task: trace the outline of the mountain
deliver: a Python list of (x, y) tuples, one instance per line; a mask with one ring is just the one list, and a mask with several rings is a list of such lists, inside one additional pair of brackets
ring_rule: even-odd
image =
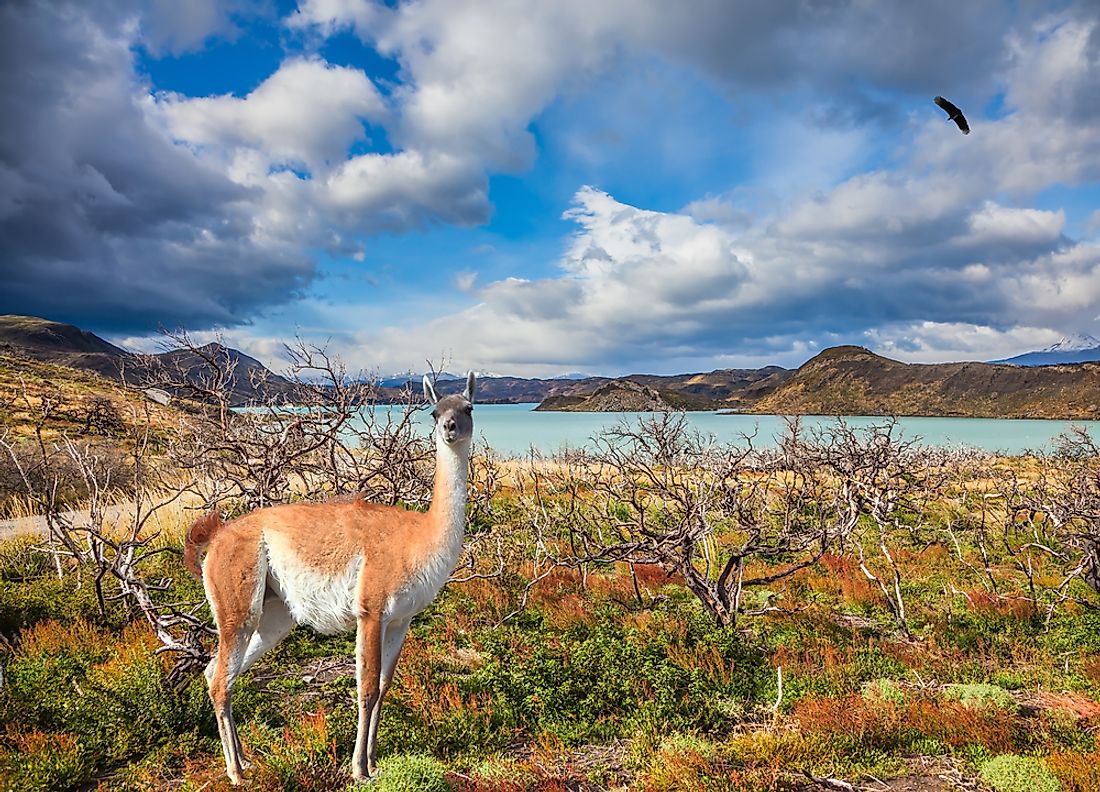
[(15, 358), (29, 359), (94, 373), (118, 383), (124, 380), (133, 385), (162, 365), (171, 373), (182, 372), (189, 378), (198, 378), (206, 364), (199, 353), (205, 352), (217, 360), (237, 362), (231, 389), (231, 403), (235, 406), (242, 406), (250, 402), (271, 397), (289, 399), (294, 386), (287, 380), (271, 372), (255, 359), (237, 350), (217, 344), (208, 344), (193, 352), (186, 350), (175, 350), (151, 356), (136, 355), (110, 343), (92, 333), (72, 325), (36, 317), (5, 315), (0, 317), (0, 353)]
[(593, 375), (582, 372), (566, 372), (554, 376), (553, 379), (564, 380), (581, 380), (593, 378)]
[[(544, 400), (537, 409), (549, 411), (610, 411), (664, 409), (705, 410), (732, 409), (741, 410), (751, 405), (786, 381), (794, 372), (773, 365), (762, 369), (721, 369), (710, 372), (668, 376), (634, 374), (614, 380), (595, 378), (580, 381), (558, 394), (553, 394)], [(656, 405), (651, 407), (633, 407), (641, 402)]]
[(14, 315), (1, 315), (0, 320), (0, 353), (33, 359), (62, 366), (95, 372), (109, 378), (118, 379), (120, 371), (120, 363), (129, 353), (89, 332), (71, 325), (34, 317)]
[[(607, 382), (586, 396), (572, 395), (549, 396), (536, 409), (542, 411), (575, 411), (598, 412), (649, 411), (670, 411), (678, 408), (676, 396), (626, 379)], [(665, 398), (672, 395), (672, 400)]]
[[(550, 397), (558, 396), (579, 388), (587, 393), (609, 381), (607, 378), (595, 377), (583, 380), (559, 379), (533, 379), (499, 376), (478, 377), (476, 399), (480, 403), (492, 404), (497, 403), (539, 403)], [(437, 392), (441, 395), (460, 392), (465, 388), (465, 378), (455, 381), (442, 381), (436, 385)]]
[[(209, 343), (194, 350), (178, 349), (150, 356), (155, 367), (163, 366), (169, 375), (178, 381), (181, 376), (188, 381), (199, 381), (210, 368), (208, 359), (216, 362), (218, 366), (225, 368), (235, 364), (230, 389), (230, 402), (234, 407), (273, 399), (292, 403), (295, 385), (282, 376), (273, 373), (257, 360), (238, 350), (215, 343)], [(138, 358), (138, 365), (145, 362)]]
[(861, 347), (843, 346), (825, 350), (800, 367), (790, 379), (752, 405), (751, 412), (778, 414), (937, 416), (1081, 419), (1100, 419), (1100, 362), (1032, 367), (984, 363), (908, 364), (879, 356)]
[[(594, 411), (683, 409), (688, 410), (726, 409), (777, 414), (910, 415), (1084, 419), (1100, 419), (1100, 362), (1052, 363), (1041, 365), (983, 363), (907, 364), (885, 358), (860, 347), (844, 346), (825, 350), (795, 371), (772, 366), (759, 369), (723, 369), (710, 372), (668, 376), (635, 374), (615, 379), (602, 377), (542, 379), (490, 376), (478, 379), (478, 401), (485, 403), (539, 403), (539, 410)], [(193, 351), (176, 350), (152, 356), (135, 355), (74, 326), (38, 318), (0, 315), (0, 354), (12, 372), (32, 361), (95, 373), (118, 384), (122, 375), (131, 383), (151, 364), (177, 370), (194, 379), (202, 374), (203, 354), (236, 365), (231, 402), (236, 406), (267, 398), (293, 400), (293, 383), (269, 371), (257, 359), (225, 346), (210, 344)], [(1084, 337), (1064, 340), (1033, 355), (1086, 355), (1096, 339)], [(442, 394), (462, 391), (465, 377), (441, 378), (436, 389)], [(392, 386), (379, 389), (379, 401), (404, 401), (404, 391)], [(420, 376), (413, 381), (414, 398), (419, 398)], [(407, 383), (410, 374), (392, 378)]]
[[(195, 380), (206, 366), (203, 354), (226, 363), (234, 361), (236, 365), (231, 391), (231, 402), (235, 407), (270, 398), (292, 400), (293, 385), (286, 379), (269, 371), (261, 362), (235, 349), (212, 343), (192, 351), (176, 350), (148, 356), (133, 354), (73, 325), (27, 316), (0, 316), (0, 353), (18, 358), (31, 359), (96, 373), (117, 382), (124, 376), (129, 383), (136, 383), (144, 375), (162, 366), (171, 373)], [(549, 396), (577, 386), (578, 381), (569, 379), (530, 379), (491, 376), (478, 379), (478, 400), (483, 403), (537, 403)], [(404, 385), (410, 384), (415, 398), (419, 398), (422, 375), (407, 373), (384, 378), (376, 394), (378, 401), (404, 403)], [(462, 391), (466, 376), (445, 372), (439, 375), (437, 391), (443, 394)], [(609, 380), (603, 378), (586, 379), (592, 389)]]
[(1022, 366), (1038, 366), (1100, 361), (1100, 340), (1088, 335), (1072, 335), (1061, 338), (1059, 342), (1042, 350), (1030, 352), (994, 362)]
[(697, 405), (682, 407), (686, 409), (744, 409), (772, 391), (792, 375), (793, 371), (776, 366), (769, 366), (759, 369), (721, 369), (710, 372), (667, 376), (630, 374), (626, 379), (672, 394), (671, 401)]
[[(395, 388), (402, 389), (409, 387), (419, 390), (422, 386), (423, 376), (432, 376), (427, 373), (415, 373), (409, 372), (383, 376), (379, 379), (378, 385), (385, 388)], [(433, 378), (433, 382), (458, 381), (465, 382), (466, 376), (447, 372), (441, 372)]]

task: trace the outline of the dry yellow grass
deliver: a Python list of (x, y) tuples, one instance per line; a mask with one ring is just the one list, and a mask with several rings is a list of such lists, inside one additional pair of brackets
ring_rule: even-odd
[(0, 354), (0, 430), (6, 430), (13, 440), (31, 439), (45, 408), (48, 414), (43, 424), (43, 438), (49, 441), (56, 440), (63, 434), (78, 436), (85, 431), (85, 417), (94, 400), (103, 399), (108, 400), (127, 425), (148, 421), (154, 430), (166, 430), (176, 426), (178, 411), (153, 403), (139, 392), (96, 374), (40, 361)]

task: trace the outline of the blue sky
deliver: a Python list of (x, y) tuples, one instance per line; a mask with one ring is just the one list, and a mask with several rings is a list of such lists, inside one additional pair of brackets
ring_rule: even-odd
[[(160, 326), (185, 326), (201, 339), (217, 336), (278, 368), (280, 344), (296, 335), (328, 345), (354, 368), (390, 372), (442, 361), (452, 368), (515, 374), (671, 372), (769, 364), (796, 365), (829, 345), (854, 342), (907, 361), (993, 359), (1052, 344), (1066, 333), (1100, 333), (1100, 10), (1095, 4), (998, 2), (862, 3), (609, 0), (603, 3), (428, 0), (383, 4), (362, 0), (5, 4), (0, 15), (0, 206), (0, 312), (37, 314), (78, 324), (134, 348), (152, 348)], [(963, 137), (930, 100), (939, 92), (965, 110), (974, 132)]]

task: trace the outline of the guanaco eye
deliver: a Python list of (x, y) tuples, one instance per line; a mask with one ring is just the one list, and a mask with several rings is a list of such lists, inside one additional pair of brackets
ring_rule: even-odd
[(467, 415), (471, 415), (473, 410), (473, 406), (472, 404), (465, 406), (465, 412)]
[(438, 414), (437, 410), (433, 409), (430, 415), (434, 418), (432, 419), (438, 421)]

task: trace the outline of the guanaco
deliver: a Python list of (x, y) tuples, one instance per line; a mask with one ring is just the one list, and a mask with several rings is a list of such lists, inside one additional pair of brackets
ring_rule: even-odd
[[(232, 712), (231, 692), (234, 681), (300, 623), (326, 635), (356, 628), (356, 665), (358, 724), (351, 774), (360, 781), (376, 774), (376, 739), (381, 707), (412, 620), (436, 597), (457, 563), (463, 545), (470, 450), (472, 440), (475, 375), (470, 372), (463, 393), (440, 398), (426, 376), (423, 382), (425, 396), (433, 406), (436, 465), (430, 508), (426, 513), (364, 502), (359, 496), (350, 502), (300, 503), (261, 508), (226, 523), (214, 512), (203, 516), (189, 529), (185, 543), (185, 560), (189, 569), (202, 580), (218, 631), (218, 648), (205, 673), (221, 739), (228, 777), (235, 784), (241, 783), (250, 764), (244, 757)], [(199, 557), (204, 547), (207, 552), (200, 568)]]

